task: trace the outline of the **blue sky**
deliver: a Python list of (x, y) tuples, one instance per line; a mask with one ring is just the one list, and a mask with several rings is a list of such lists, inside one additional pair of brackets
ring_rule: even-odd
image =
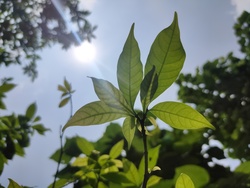
[[(57, 108), (60, 98), (60, 94), (57, 90), (57, 85), (63, 82), (65, 76), (77, 92), (73, 95), (74, 111), (87, 103), (97, 100), (91, 81), (87, 76), (91, 76), (108, 80), (112, 82), (116, 85), (116, 64), (131, 26), (135, 22), (135, 36), (139, 44), (141, 51), (141, 58), (144, 63), (152, 43), (157, 34), (171, 23), (176, 10), (178, 14), (181, 37), (187, 56), (182, 72), (186, 73), (190, 72), (193, 73), (196, 67), (202, 65), (207, 61), (226, 55), (232, 51), (236, 54), (240, 55), (237, 41), (232, 28), (237, 16), (246, 8), (250, 6), (250, 0), (212, 0), (202, 1), (198, 0), (184, 1), (176, 0), (172, 1), (168, 0), (136, 0), (138, 1), (130, 0), (125, 1), (117, 0), (110, 1), (106, 0), (82, 0), (85, 7), (87, 7), (92, 13), (89, 19), (92, 23), (99, 26), (95, 33), (97, 38), (92, 42), (96, 47), (97, 55), (94, 61), (90, 64), (82, 64), (76, 60), (73, 54), (73, 50), (65, 51), (61, 50), (60, 46), (56, 45), (51, 48), (47, 48), (40, 52), (42, 59), (38, 64), (39, 77), (34, 83), (30, 82), (29, 78), (23, 75), (19, 67), (14, 67), (0, 70), (1, 77), (8, 76), (13, 76), (18, 87), (9, 93), (6, 103), (10, 112), (23, 113), (30, 103), (36, 102), (38, 107), (38, 114), (42, 116), (42, 121), (46, 127), (50, 128), (52, 132), (47, 132), (45, 136), (36, 135), (32, 138), (30, 147), (26, 149), (26, 158), (16, 157), (6, 165), (3, 174), (0, 178), (0, 182), (7, 187), (8, 182), (7, 178), (11, 178), (24, 185), (42, 187), (47, 187), (53, 180), (53, 175), (56, 169), (56, 164), (48, 158), (55, 150), (59, 148), (59, 129), (60, 125), (64, 125), (69, 116), (69, 108), (66, 107), (62, 109)], [(105, 129), (105, 125), (97, 125), (99, 126), (79, 127), (73, 127), (66, 130), (65, 136), (70, 137), (75, 135), (79, 135), (94, 141), (100, 137)], [(158, 100), (177, 100), (177, 88), (174, 84)], [(160, 126), (164, 128), (165, 124)]]

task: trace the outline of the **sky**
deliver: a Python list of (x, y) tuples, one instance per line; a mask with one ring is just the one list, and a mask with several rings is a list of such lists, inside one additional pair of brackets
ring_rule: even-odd
[[(85, 64), (75, 57), (73, 48), (67, 51), (62, 51), (59, 45), (44, 49), (40, 53), (42, 59), (38, 64), (39, 77), (32, 83), (30, 79), (23, 75), (19, 67), (13, 67), (0, 70), (1, 77), (7, 76), (16, 78), (13, 80), (18, 85), (13, 91), (9, 92), (5, 101), (10, 114), (11, 112), (20, 113), (24, 113), (29, 104), (36, 102), (38, 107), (37, 114), (42, 117), (42, 123), (48, 128), (52, 130), (43, 137), (37, 134), (32, 137), (30, 146), (25, 149), (26, 153), (25, 157), (16, 157), (5, 166), (4, 171), (0, 179), (1, 184), (7, 187), (9, 177), (21, 184), (41, 188), (47, 187), (53, 180), (53, 175), (56, 170), (56, 163), (48, 158), (60, 146), (59, 135), (60, 126), (65, 124), (69, 117), (70, 113), (69, 106), (59, 109), (58, 105), (60, 101), (60, 94), (57, 90), (57, 85), (63, 83), (63, 79), (66, 77), (76, 91), (73, 96), (73, 109), (75, 111), (85, 104), (97, 100), (91, 81), (88, 76), (105, 79), (110, 81), (117, 86), (116, 75), (116, 67), (118, 59), (132, 24), (135, 23), (135, 36), (139, 44), (141, 52), (141, 61), (145, 63), (150, 47), (157, 34), (163, 29), (171, 24), (175, 10), (178, 14), (179, 24), (181, 34), (181, 38), (186, 54), (186, 60), (182, 72), (185, 73), (194, 73), (197, 66), (201, 66), (206, 62), (226, 55), (231, 51), (240, 56), (239, 47), (232, 28), (237, 18), (246, 7), (250, 12), (250, 0), (208, 0), (204, 1), (196, 0), (185, 1), (177, 0), (136, 0), (111, 0), (81, 0), (83, 5), (92, 12), (89, 18), (90, 22), (98, 26), (95, 33), (96, 37), (92, 42), (96, 49), (96, 56), (93, 61)], [(83, 127), (73, 127), (66, 130), (64, 137), (71, 137), (77, 135), (81, 136), (91, 141), (95, 141), (103, 135), (106, 125), (102, 125)], [(176, 101), (178, 89), (176, 85), (172, 85), (164, 94), (160, 96), (159, 100), (163, 101)], [(159, 125), (163, 128), (166, 125)]]

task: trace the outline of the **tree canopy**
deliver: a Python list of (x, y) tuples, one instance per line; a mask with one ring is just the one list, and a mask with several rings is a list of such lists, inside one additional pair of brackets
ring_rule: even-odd
[(87, 18), (90, 13), (91, 12), (80, 9), (78, 0), (62, 0), (58, 1), (52, 0), (40, 0), (36, 1), (26, 0), (21, 1), (17, 0), (0, 0), (0, 25), (1, 23), (0, 32), (0, 65), (4, 64), (5, 66), (9, 66), (11, 64), (18, 64), (23, 65), (24, 73), (28, 75), (33, 79), (37, 78), (36, 64), (37, 60), (41, 58), (37, 55), (37, 50), (41, 49), (47, 46), (50, 46), (54, 43), (58, 43), (65, 49), (69, 48), (72, 44), (78, 45), (84, 40), (90, 41), (94, 36), (93, 32), (97, 27), (91, 25)]

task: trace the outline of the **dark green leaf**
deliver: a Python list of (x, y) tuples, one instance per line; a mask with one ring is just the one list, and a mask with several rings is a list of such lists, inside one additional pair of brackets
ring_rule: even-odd
[(18, 184), (13, 180), (9, 178), (9, 183), (8, 188), (24, 188)]
[(148, 106), (152, 100), (155, 93), (158, 87), (158, 76), (159, 75), (155, 74), (155, 66), (153, 66), (151, 71), (148, 72), (145, 76), (141, 84), (140, 89), (140, 94), (141, 100), (143, 107), (143, 111), (145, 112)]
[(9, 91), (13, 89), (16, 85), (14, 84), (8, 84), (6, 83), (0, 86), (0, 93), (4, 93)]

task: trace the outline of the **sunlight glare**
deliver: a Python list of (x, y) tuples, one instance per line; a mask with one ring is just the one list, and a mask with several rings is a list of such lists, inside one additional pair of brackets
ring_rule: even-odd
[(74, 48), (74, 55), (77, 61), (84, 63), (92, 63), (94, 60), (96, 56), (96, 49), (93, 43), (85, 42), (84, 42), (79, 46)]

